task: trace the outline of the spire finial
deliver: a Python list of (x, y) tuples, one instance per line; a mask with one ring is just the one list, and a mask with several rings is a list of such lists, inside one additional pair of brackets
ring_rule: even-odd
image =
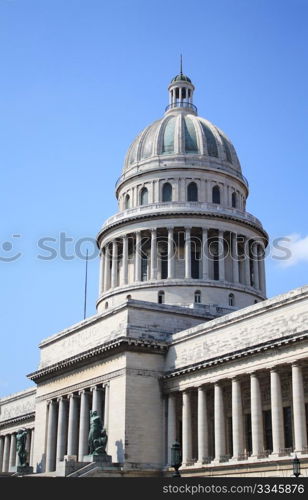
[(180, 75), (184, 74), (183, 73), (182, 68), (182, 54), (180, 54)]

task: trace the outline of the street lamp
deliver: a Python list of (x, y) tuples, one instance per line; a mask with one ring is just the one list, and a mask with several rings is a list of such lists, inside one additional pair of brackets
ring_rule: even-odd
[(176, 441), (172, 444), (171, 449), (171, 465), (175, 470), (175, 474), (174, 472), (173, 477), (181, 477), (179, 472), (178, 470), (182, 463), (182, 458), (180, 442)]
[(300, 461), (297, 457), (296, 454), (293, 460), (293, 475), (296, 477), (300, 476)]

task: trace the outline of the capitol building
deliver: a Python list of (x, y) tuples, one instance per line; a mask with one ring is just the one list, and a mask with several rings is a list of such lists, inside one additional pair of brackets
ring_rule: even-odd
[[(206, 119), (199, 116), (193, 98), (195, 88), (191, 79), (181, 71), (168, 85), (169, 101), (163, 117), (144, 129), (129, 147), (115, 191), (118, 204), (118, 212), (105, 221), (98, 233), (97, 244), (100, 252), (99, 289), (96, 314), (40, 342), (40, 366), (27, 376), (35, 385), (31, 388), (0, 399), (0, 472), (7, 474), (16, 470), (16, 434), (21, 427), (28, 430), (26, 447), (33, 474), (53, 476), (171, 476), (171, 447), (176, 440), (180, 443), (182, 454), (181, 476), (198, 476), (248, 477), (252, 476), (291, 477), (294, 455), (300, 459), (302, 474), (308, 477), (308, 285), (267, 300), (264, 258), (269, 238), (259, 219), (245, 210), (249, 187), (233, 145), (225, 133)], [(113, 461), (107, 468), (88, 460), (89, 410), (97, 410), (108, 435), (107, 452)]]

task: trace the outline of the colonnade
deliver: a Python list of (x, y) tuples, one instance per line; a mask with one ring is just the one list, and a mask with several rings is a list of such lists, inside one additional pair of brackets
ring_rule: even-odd
[[(200, 463), (217, 463), (232, 460), (253, 460), (271, 455), (276, 457), (288, 455), (292, 451), (298, 454), (303, 453), (308, 453), (307, 442), (307, 421), (304, 394), (303, 365), (294, 362), (291, 366), (290, 412), (292, 423), (292, 429), (289, 436), (284, 415), (285, 402), (282, 397), (281, 367), (274, 367), (264, 374), (269, 377), (271, 431), (270, 440), (272, 449), (266, 449), (264, 410), (260, 385), (260, 373), (256, 371), (249, 375), (250, 398), (249, 413), (244, 413), (242, 387), (242, 377), (237, 376), (228, 381), (222, 380), (177, 392), (169, 393), (167, 399), (167, 452), (169, 465), (171, 458), (171, 447), (176, 438), (182, 442), (182, 460), (184, 465), (191, 465), (196, 462)], [(227, 417), (226, 398), (224, 390), (227, 382), (227, 391), (231, 396), (231, 412), (228, 429)], [(192, 399), (197, 402), (197, 408), (192, 405)], [(292, 450), (286, 447), (292, 441)], [(247, 436), (247, 421), (249, 425), (249, 436)], [(191, 418), (194, 412), (195, 418)]]
[(104, 384), (87, 388), (80, 391), (65, 395), (48, 401), (48, 418), (46, 438), (46, 471), (54, 471), (56, 468), (56, 463), (63, 460), (65, 455), (75, 456), (78, 461), (83, 461), (83, 457), (88, 454), (88, 439), (90, 423), (90, 410), (97, 411), (103, 422), (104, 427), (108, 430), (108, 416), (109, 384)]
[[(197, 278), (206, 281), (211, 280), (226, 281), (226, 265), (231, 268), (231, 282), (235, 284), (241, 283), (247, 286), (251, 286), (265, 295), (264, 246), (262, 242), (234, 232), (205, 228), (186, 228), (168, 227), (166, 228), (157, 228), (129, 233), (105, 243), (100, 252), (100, 280), (99, 291), (100, 295), (112, 288), (125, 285), (131, 282), (162, 279), (193, 279), (197, 277), (192, 275), (192, 265), (193, 255), (198, 249)], [(161, 266), (163, 258), (167, 261), (167, 274), (162, 277)], [(176, 271), (176, 263), (180, 260), (184, 260), (183, 273)], [(128, 273), (129, 265), (133, 265), (134, 273)], [(165, 254), (162, 253), (162, 248), (166, 248)], [(146, 272), (142, 272), (144, 264)], [(230, 256), (230, 263), (226, 262)]]
[[(18, 459), (16, 445), (16, 437), (18, 430), (13, 432), (0, 435), (0, 472), (8, 472), (12, 471), (18, 464)], [(27, 431), (26, 443), (27, 459), (29, 466), (33, 466), (33, 454), (34, 432), (34, 428), (28, 428)]]

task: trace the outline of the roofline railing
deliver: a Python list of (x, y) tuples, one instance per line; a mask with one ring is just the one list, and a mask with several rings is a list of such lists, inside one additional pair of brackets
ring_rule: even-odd
[(177, 101), (175, 102), (170, 104), (165, 108), (165, 112), (166, 112), (171, 109), (178, 108), (187, 108), (193, 110), (196, 114), (197, 112), (197, 107), (193, 104), (189, 102), (185, 101)]

